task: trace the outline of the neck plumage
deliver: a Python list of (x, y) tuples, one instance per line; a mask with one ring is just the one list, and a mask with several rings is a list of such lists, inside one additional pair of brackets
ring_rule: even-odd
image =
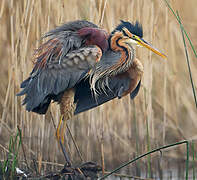
[(91, 89), (93, 90), (94, 94), (98, 94), (100, 90), (106, 91), (105, 90), (107, 86), (108, 88), (108, 82), (110, 77), (126, 72), (130, 67), (132, 64), (134, 57), (134, 51), (133, 47), (132, 47), (127, 44), (123, 42), (124, 38), (122, 32), (115, 32), (115, 33), (111, 38), (110, 36), (109, 43), (110, 47), (108, 51), (107, 51), (105, 55), (104, 53), (102, 58), (92, 70), (91, 69), (90, 76), (90, 81)]
[(112, 65), (113, 71), (113, 75), (119, 74), (124, 72), (128, 70), (132, 63), (134, 58), (134, 54), (135, 52), (134, 48), (123, 42), (124, 40), (124, 38), (122, 32), (116, 32), (113, 37), (111, 37), (110, 43), (110, 47), (113, 51), (122, 53), (121, 54), (121, 56), (118, 62), (113, 66)]

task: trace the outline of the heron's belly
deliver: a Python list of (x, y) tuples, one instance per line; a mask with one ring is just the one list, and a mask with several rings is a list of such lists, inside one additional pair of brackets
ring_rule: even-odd
[(71, 119), (73, 117), (75, 109), (76, 109), (76, 104), (74, 103), (74, 99), (75, 91), (72, 87), (71, 89), (66, 90), (63, 95), (61, 99), (60, 105), (60, 109), (61, 115), (64, 115), (64, 119), (67, 120)]

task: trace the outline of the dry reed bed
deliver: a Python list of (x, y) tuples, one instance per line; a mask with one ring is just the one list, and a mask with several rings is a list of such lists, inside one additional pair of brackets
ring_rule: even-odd
[[(54, 135), (55, 131), (49, 113), (45, 116), (40, 116), (33, 113), (29, 113), (21, 106), (22, 98), (18, 98), (14, 95), (19, 91), (19, 83), (28, 76), (33, 65), (31, 59), (34, 49), (40, 44), (39, 39), (44, 33), (58, 25), (71, 20), (86, 19), (98, 24), (110, 31), (118, 24), (120, 19), (132, 21), (138, 20), (143, 24), (144, 30), (144, 38), (156, 47), (166, 53), (168, 57), (167, 61), (164, 60), (145, 49), (137, 48), (137, 56), (144, 65), (143, 87), (135, 100), (131, 102), (128, 97), (108, 103), (95, 109), (79, 115), (68, 123), (78, 144), (85, 160), (91, 160), (100, 161), (100, 148), (103, 143), (106, 167), (111, 168), (124, 161), (155, 147), (185, 139), (197, 139), (197, 113), (195, 107), (185, 59), (183, 43), (179, 26), (173, 17), (169, 12), (163, 1), (153, 1), (149, 0), (143, 1), (126, 0), (121, 2), (110, 0), (90, 1), (86, 0), (82, 1), (73, 0), (67, 1), (59, 0), (61, 1), (49, 0), (42, 1), (34, 0), (30, 1), (22, 0), (18, 1), (10, 0), (1, 0), (0, 5), (0, 55), (1, 59), (0, 63), (1, 67), (0, 75), (1, 79), (0, 90), (0, 111), (1, 115), (0, 128), (0, 144), (7, 148), (10, 135), (16, 132), (17, 124), (21, 127), (23, 134), (23, 141), (28, 159), (28, 164), (33, 159), (40, 161), (46, 161), (56, 163), (64, 163), (62, 155), (59, 151)], [(196, 33), (197, 27), (197, 14), (195, 10), (195, 0), (191, 0), (187, 2), (183, 0), (172, 1), (173, 8), (179, 10), (186, 29), (190, 34), (195, 47), (197, 47), (197, 37)], [(185, 149), (181, 147), (174, 150), (168, 151), (164, 154), (171, 159), (184, 159)], [(197, 85), (197, 65), (193, 54), (189, 51), (194, 82)], [(67, 138), (70, 149), (71, 156), (74, 162), (80, 162), (69, 136)], [(53, 104), (50, 109), (57, 124), (59, 117), (59, 110), (57, 105)], [(6, 151), (1, 151), (1, 160), (5, 157)], [(45, 164), (40, 163), (39, 168), (45, 167)], [(105, 7), (105, 13), (102, 20), (103, 10)], [(142, 162), (146, 164), (146, 158)], [(20, 158), (23, 159), (22, 152)], [(57, 166), (51, 166), (52, 169)]]

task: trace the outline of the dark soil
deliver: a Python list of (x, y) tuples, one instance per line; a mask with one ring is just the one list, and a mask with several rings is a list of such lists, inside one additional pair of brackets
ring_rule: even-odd
[(3, 174), (0, 170), (0, 180), (5, 180), (9, 179), (18, 180), (23, 180), (27, 179), (36, 180), (48, 180), (46, 179), (55, 180), (93, 180), (98, 178), (98, 175), (101, 170), (101, 166), (100, 166), (93, 162), (88, 162), (84, 163), (79, 166), (74, 167), (66, 165), (65, 165), (63, 169), (58, 172), (51, 172), (46, 174), (42, 176), (35, 174), (35, 171), (34, 173), (28, 172), (24, 172), (24, 174), (17, 174), (16, 172), (12, 173), (11, 172), (11, 168), (7, 168), (6, 172), (4, 173)]

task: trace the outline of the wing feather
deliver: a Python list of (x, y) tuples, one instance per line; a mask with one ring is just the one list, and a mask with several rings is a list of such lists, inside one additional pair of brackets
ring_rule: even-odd
[(16, 95), (20, 96), (25, 95), (24, 99), (23, 104), (26, 104), (26, 109), (29, 111), (33, 111), (41, 114), (45, 114), (49, 105), (52, 100), (58, 101), (61, 97), (64, 91), (70, 88), (72, 88), (82, 80), (92, 68), (100, 59), (102, 55), (101, 49), (97, 45), (91, 46), (87, 46), (86, 41), (89, 36), (82, 36), (79, 34), (79, 30), (85, 28), (98, 28), (98, 26), (90, 22), (82, 20), (69, 22), (61, 26), (56, 28), (45, 34), (42, 38), (48, 38), (48, 40), (44, 43), (36, 50), (34, 55), (35, 65), (29, 77), (21, 83), (22, 90)]
[[(89, 46), (74, 50), (69, 53), (63, 58), (61, 62), (57, 61), (52, 61), (48, 63), (43, 67), (35, 66), (29, 78), (28, 78), (20, 85), (23, 89), (17, 96), (26, 95), (25, 100), (24, 98), (23, 104), (26, 104), (26, 109), (29, 111), (34, 111), (42, 114), (46, 112), (47, 108), (45, 106), (50, 104), (51, 100), (57, 100), (56, 96), (58, 96), (67, 89), (72, 88), (82, 79), (86, 76), (86, 74), (94, 65), (99, 57), (101, 57), (101, 49), (97, 46)], [(76, 56), (78, 59), (78, 61), (75, 60)], [(91, 56), (91, 61), (89, 60)], [(85, 53), (82, 52), (85, 51)]]
[(75, 99), (76, 107), (75, 114), (86, 111), (93, 108), (103, 104), (115, 98), (119, 97), (120, 91), (122, 91), (123, 88), (125, 91), (129, 89), (130, 85), (130, 79), (128, 78), (124, 78), (112, 77), (108, 79), (108, 87), (104, 90), (106, 91), (101, 90), (97, 96), (96, 98), (91, 90), (89, 82), (89, 79), (86, 79), (77, 84), (76, 88)]

